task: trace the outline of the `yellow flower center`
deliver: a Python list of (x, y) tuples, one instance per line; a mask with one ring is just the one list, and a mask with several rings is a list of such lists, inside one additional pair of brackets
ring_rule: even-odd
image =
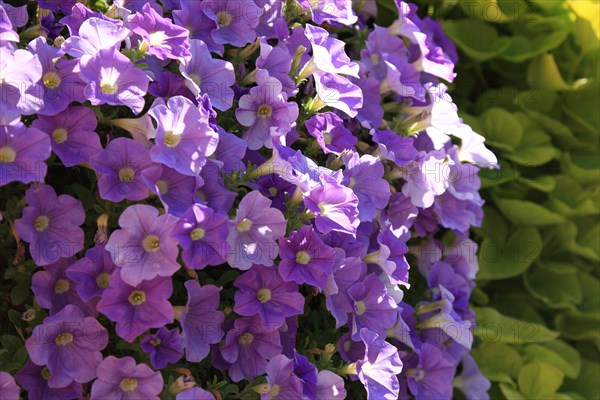
[(137, 379), (133, 378), (126, 378), (121, 381), (119, 385), (120, 389), (124, 392), (131, 392), (136, 390), (138, 385), (138, 383)]
[(73, 342), (74, 339), (72, 334), (68, 332), (64, 332), (59, 334), (55, 337), (55, 341), (56, 345), (61, 346), (65, 346)]
[(142, 304), (146, 301), (146, 297), (145, 292), (141, 291), (134, 291), (129, 295), (128, 300), (132, 305), (137, 306), (141, 305)]
[(145, 251), (150, 253), (158, 251), (160, 247), (160, 241), (158, 236), (152, 234), (145, 237), (142, 242), (142, 247), (143, 247)]
[(271, 291), (267, 288), (263, 288), (259, 290), (257, 294), (257, 299), (263, 304), (271, 300), (272, 295)]
[(46, 88), (53, 89), (57, 88), (60, 84), (61, 80), (60, 76), (56, 73), (51, 71), (44, 74), (42, 78), (43, 83)]
[(116, 93), (118, 88), (118, 84), (116, 82), (112, 83), (107, 81), (102, 81), (100, 85), (100, 87), (101, 91), (105, 94), (111, 95)]
[(281, 390), (281, 386), (277, 384), (274, 384), (271, 388), (269, 392), (269, 397), (273, 399), (277, 397), (279, 394)]
[(49, 223), (49, 219), (47, 216), (43, 215), (36, 218), (33, 225), (36, 231), (41, 232), (48, 228)]
[(41, 375), (43, 379), (48, 380), (51, 376), (51, 374), (48, 368), (47, 367), (43, 367), (45, 368), (41, 371)]
[(246, 218), (245, 217), (242, 221), (238, 222), (237, 227), (238, 232), (242, 232), (240, 233), (246, 232), (250, 230), (253, 224), (252, 221)]
[(201, 228), (194, 228), (190, 233), (190, 238), (194, 241), (200, 240), (204, 238), (205, 234), (205, 230)]
[(263, 104), (257, 108), (257, 116), (263, 118), (267, 118), (271, 116), (272, 114), (272, 107), (267, 104)]
[(358, 301), (355, 303), (355, 307), (359, 316), (365, 313), (367, 309), (366, 304), (362, 301)]
[(331, 144), (332, 140), (332, 137), (330, 133), (328, 132), (323, 132), (323, 139), (325, 144), (327, 145)]
[(67, 292), (70, 288), (70, 284), (68, 280), (64, 279), (58, 279), (54, 287), (54, 292), (57, 294), (61, 294)]
[(305, 251), (299, 251), (296, 255), (296, 262), (300, 264), (305, 265), (309, 263), (311, 259), (311, 256)]
[(351, 177), (349, 181), (348, 186), (349, 188), (353, 188), (356, 184), (356, 179), (353, 177)]
[(230, 25), (232, 21), (233, 18), (230, 13), (224, 10), (217, 12), (218, 24), (221, 27), (226, 27)]
[(159, 194), (164, 195), (166, 195), (168, 191), (168, 184), (167, 182), (163, 180), (160, 180), (155, 183), (156, 187), (158, 188)]
[(169, 147), (175, 147), (180, 143), (181, 139), (181, 134), (176, 134), (172, 131), (165, 131), (163, 137), (164, 135), (164, 144)]
[(150, 340), (149, 343), (154, 347), (158, 347), (161, 343), (161, 339), (157, 337), (157, 338)]
[(240, 344), (246, 345), (251, 344), (254, 340), (254, 335), (249, 332), (246, 332), (240, 336), (238, 340)]
[(274, 187), (270, 187), (268, 190), (270, 195), (272, 196), (270, 197), (275, 197), (277, 195), (278, 191), (278, 189)]
[(195, 74), (190, 74), (189, 77), (199, 88), (201, 84), (201, 79), (199, 75)]
[(0, 148), (0, 163), (10, 163), (14, 161), (16, 157), (16, 152), (11, 148), (6, 146)]
[(107, 273), (102, 273), (96, 278), (96, 282), (99, 288), (100, 288), (104, 289), (109, 287), (110, 275)]
[(54, 143), (60, 144), (66, 141), (68, 137), (68, 133), (66, 129), (62, 128), (58, 128), (54, 130), (52, 134), (52, 139), (56, 142)]
[(122, 182), (128, 183), (133, 181), (135, 176), (135, 170), (131, 167), (127, 166), (121, 168), (118, 173), (119, 179)]

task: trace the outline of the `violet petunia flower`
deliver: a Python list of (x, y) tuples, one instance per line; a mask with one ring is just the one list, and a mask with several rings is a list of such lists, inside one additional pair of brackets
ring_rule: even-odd
[(217, 163), (210, 159), (209, 159), (200, 174), (200, 178), (204, 181), (204, 184), (196, 188), (195, 193), (195, 202), (208, 206), (216, 212), (223, 214), (227, 214), (233, 205), (238, 193), (230, 190), (225, 186), (224, 179), (220, 171), (220, 168), (214, 168)]
[(117, 272), (112, 274), (109, 287), (104, 293), (97, 306), (97, 310), (116, 323), (116, 332), (118, 336), (130, 343), (150, 328), (159, 328), (174, 321), (174, 314), (172, 306), (169, 300), (173, 290), (171, 278), (157, 277), (151, 280), (146, 280), (135, 286), (131, 286), (123, 281)]
[(284, 280), (289, 281), (293, 281), (299, 284), (305, 283), (323, 289), (327, 284), (328, 278), (333, 272), (333, 268), (335, 256), (335, 250), (325, 244), (317, 235), (311, 226), (307, 225), (291, 233), (288, 238), (283, 238), (279, 240), (281, 262), (278, 267), (279, 273)]
[(71, 385), (74, 381), (80, 383), (88, 382), (96, 377), (96, 370), (102, 359), (101, 351), (108, 345), (108, 332), (97, 320), (91, 317), (85, 317), (83, 312), (76, 306), (68, 304), (57, 314), (45, 318), (42, 324), (36, 326), (25, 344), (29, 355), (32, 362), (40, 366), (47, 365), (50, 375), (47, 385), (52, 388), (62, 388)]
[(61, 49), (47, 44), (45, 37), (39, 37), (28, 44), (30, 53), (37, 55), (42, 66), (42, 77), (39, 83), (28, 90), (35, 98), (40, 97), (41, 106), (37, 113), (41, 115), (55, 115), (66, 109), (69, 104), (74, 101), (81, 103), (85, 101), (84, 92), (84, 84), (78, 74), (78, 60), (70, 60), (60, 59), (62, 53)]
[(433, 203), (436, 196), (439, 196), (445, 192), (449, 185), (446, 174), (448, 173), (450, 167), (446, 160), (446, 155), (441, 151), (433, 151), (428, 153), (421, 151), (414, 160), (408, 164), (406, 176), (404, 176), (406, 181), (402, 187), (402, 192), (405, 196), (409, 197), (414, 205), (421, 208), (429, 208)]
[(358, 198), (351, 189), (343, 185), (335, 178), (325, 173), (321, 173), (319, 176), (320, 185), (316, 186), (311, 190), (304, 194), (304, 203), (307, 209), (315, 214), (315, 227), (322, 233), (327, 233), (331, 231), (336, 231), (355, 235), (357, 227), (360, 223), (358, 216)]
[(96, 55), (102, 50), (116, 49), (116, 46), (120, 47), (120, 43), (128, 37), (131, 33), (128, 28), (123, 28), (121, 21), (112, 20), (108, 20), (104, 17), (99, 18), (95, 16), (84, 20), (78, 28), (78, 34), (70, 36), (63, 44), (64, 51), (71, 56), (82, 61)]
[(359, 109), (363, 108), (363, 94), (361, 88), (350, 81), (348, 78), (335, 74), (317, 71), (313, 75), (315, 79), (315, 86), (317, 94), (316, 102), (320, 103), (318, 108), (326, 106), (338, 109), (352, 118), (356, 117)]
[(208, 265), (219, 265), (224, 263), (231, 248), (227, 240), (229, 233), (229, 221), (227, 216), (215, 212), (209, 207), (199, 204), (194, 204), (183, 214), (173, 230), (172, 235), (179, 243), (183, 249), (182, 258), (188, 268), (199, 270), (203, 269)]
[(317, 139), (317, 142), (325, 154), (331, 153), (338, 154), (345, 150), (354, 149), (354, 146), (357, 142), (357, 138), (345, 127), (341, 118), (332, 112), (328, 112), (318, 114), (312, 117), (305, 122), (306, 129), (309, 134)]
[(14, 378), (8, 373), (0, 370), (0, 392), (3, 400), (19, 400), (20, 396), (20, 389), (15, 382)]
[(415, 370), (407, 371), (408, 386), (412, 394), (418, 399), (428, 399), (432, 398), (441, 399), (451, 399), (453, 391), (452, 381), (456, 371), (456, 367), (453, 362), (446, 358), (445, 352), (434, 345), (427, 343), (422, 344), (419, 354), (419, 362), (418, 366)]
[(174, 329), (170, 330), (165, 327), (161, 327), (157, 333), (148, 335), (141, 341), (140, 346), (145, 353), (149, 354), (151, 365), (157, 369), (161, 369), (167, 366), (167, 365), (176, 363), (183, 357), (184, 353), (183, 341), (179, 329)]
[(237, 207), (236, 219), (232, 221), (227, 241), (230, 243), (232, 249), (226, 261), (233, 267), (244, 270), (248, 269), (254, 264), (273, 266), (273, 260), (278, 256), (278, 247), (276, 241), (285, 235), (287, 223), (281, 211), (271, 207), (271, 201), (257, 191), (253, 191), (245, 195)]
[(230, 62), (212, 57), (209, 49), (203, 41), (196, 39), (190, 40), (191, 52), (191, 59), (185, 63), (180, 64), (179, 69), (181, 73), (186, 79), (185, 84), (196, 97), (202, 93), (207, 93), (213, 106), (221, 111), (226, 111), (232, 106), (234, 93), (231, 87), (235, 82), (235, 74), (233, 66)]
[(65, 14), (70, 14), (72, 7), (76, 4), (76, 0), (41, 0), (37, 3), (39, 3), (39, 7), (50, 10), (54, 12), (62, 11)]
[(55, 314), (61, 310), (68, 304), (72, 304), (77, 306), (87, 315), (96, 316), (95, 303), (87, 303), (79, 297), (77, 290), (77, 284), (67, 276), (68, 267), (73, 263), (74, 258), (63, 258), (52, 264), (44, 266), (44, 270), (38, 271), (32, 276), (31, 284), (31, 288), (35, 296), (36, 302), (42, 307), (48, 309), (50, 315)]
[(344, 386), (344, 379), (338, 375), (328, 370), (323, 370), (318, 373), (317, 390), (315, 400), (342, 400), (346, 398), (347, 392)]
[(224, 51), (224, 45), (220, 43), (215, 42), (212, 35), (212, 31), (217, 29), (217, 23), (212, 19), (206, 16), (203, 11), (203, 2), (197, 1), (184, 1), (180, 3), (181, 9), (173, 10), (173, 19), (176, 24), (185, 28), (189, 31), (189, 35), (190, 39), (195, 39), (200, 40), (205, 43), (210, 51), (222, 55)]
[(10, 42), (14, 43), (18, 43), (20, 40), (19, 36), (15, 30), (13, 30), (13, 20), (12, 22), (10, 16), (7, 12), (6, 4), (0, 0), (0, 46), (4, 46), (6, 45), (11, 46)]
[(213, 285), (208, 285), (200, 286), (199, 282), (195, 280), (189, 280), (184, 283), (188, 296), (188, 300), (179, 320), (183, 331), (183, 339), (186, 356), (186, 360), (192, 362), (201, 362), (209, 353), (211, 344), (219, 343), (222, 338), (224, 333), (221, 327), (225, 318), (224, 312), (218, 310), (220, 303), (219, 293), (221, 289)]
[(84, 238), (84, 233), (80, 226), (85, 222), (85, 213), (80, 201), (68, 195), (62, 195), (58, 196), (51, 186), (40, 184), (31, 187), (26, 191), (25, 198), (28, 206), (23, 209), (23, 217), (15, 221), (15, 227), (22, 240), (30, 244), (29, 251), (35, 263), (41, 266), (47, 265), (57, 261), (62, 257), (66, 258), (74, 255), (83, 248)]
[(341, 183), (351, 189), (358, 199), (358, 217), (360, 221), (372, 221), (377, 216), (377, 212), (387, 206), (391, 193), (389, 183), (383, 177), (385, 171), (380, 159), (367, 154), (359, 157), (358, 153), (353, 152), (342, 157), (346, 165)]
[(95, 56), (83, 58), (80, 63), (82, 79), (87, 83), (85, 95), (92, 105), (106, 104), (119, 106), (124, 105), (131, 109), (133, 113), (137, 115), (143, 110), (145, 102), (143, 97), (147, 91), (150, 78), (140, 69), (135, 67), (130, 60), (115, 48), (101, 49)]
[[(80, 28), (84, 22), (92, 18), (98, 18), (110, 22), (119, 27), (123, 25), (122, 21), (118, 20), (112, 19), (99, 12), (91, 10), (81, 3), (76, 3), (71, 10), (70, 14), (60, 19), (60, 23), (67, 26), (69, 31), (70, 37), (75, 37), (80, 36), (79, 31)], [(113, 46), (116, 42), (112, 44)]]
[(27, 5), (17, 6), (13, 6), (9, 4), (2, 0), (0, 0), (0, 5), (4, 9), (11, 24), (13, 29), (22, 27), (27, 24), (29, 18), (27, 9)]
[(298, 90), (298, 89), (294, 81), (289, 75), (293, 59), (293, 55), (289, 53), (288, 49), (284, 46), (280, 45), (272, 47), (265, 38), (261, 38), (260, 43), (260, 54), (256, 61), (257, 70), (262, 70), (267, 71), (269, 76), (277, 79), (283, 86), (283, 91), (290, 97), (294, 95)]
[(305, 77), (317, 71), (325, 73), (338, 74), (348, 76), (352, 76), (358, 78), (359, 67), (358, 63), (352, 61), (345, 52), (345, 42), (330, 36), (329, 32), (322, 28), (307, 24), (303, 32), (310, 43), (313, 55), (300, 72), (300, 77)]
[(294, 351), (293, 364), (293, 372), (295, 376), (299, 378), (302, 384), (302, 393), (305, 399), (315, 399), (317, 390), (318, 372), (316, 367), (304, 356)]
[[(0, 125), (0, 187), (14, 181), (25, 183), (43, 180), (47, 172), (47, 166), (44, 161), (51, 155), (51, 145), (48, 136), (38, 129), (31, 127), (27, 127), (19, 121), (16, 125)], [(0, 106), (3, 111), (4, 114), (4, 108)]]
[(93, 110), (87, 107), (73, 106), (53, 116), (47, 116), (41, 115), (32, 123), (32, 127), (40, 130), (46, 133), (51, 139), (51, 143), (52, 149), (61, 160), (65, 167), (70, 167), (90, 160), (91, 156), (102, 150), (99, 136), (95, 131), (97, 124), (96, 118)]
[(251, 88), (249, 93), (240, 98), (238, 108), (235, 112), (236, 118), (240, 124), (249, 128), (244, 132), (243, 137), (248, 143), (248, 149), (257, 150), (264, 146), (272, 148), (272, 138), (283, 136), (292, 129), (299, 115), (299, 110), (296, 102), (288, 102), (282, 84), (276, 78), (270, 77), (265, 74), (257, 73), (257, 80), (258, 86)]
[(131, 357), (117, 358), (113, 356), (109, 356), (102, 361), (98, 367), (98, 379), (92, 384), (90, 400), (119, 399), (130, 399), (159, 400), (159, 394), (162, 392), (164, 383), (160, 371), (153, 371), (145, 364), (136, 364), (135, 359)]
[(94, 298), (100, 298), (104, 292), (109, 286), (111, 276), (116, 267), (112, 260), (111, 255), (103, 245), (98, 245), (87, 250), (84, 257), (78, 260), (69, 266), (66, 272), (68, 278), (75, 283), (75, 288), (79, 296), (82, 300), (87, 302)]
[(310, 10), (313, 22), (320, 24), (327, 22), (331, 23), (332, 22), (350, 26), (357, 22), (358, 18), (353, 10), (353, 0), (298, 0), (299, 4), (304, 8)]
[(308, 398), (303, 396), (303, 382), (294, 374), (293, 361), (281, 353), (271, 359), (267, 365), (266, 369), (267, 379), (267, 385), (266, 393), (261, 394), (261, 400), (292, 399)]
[(142, 172), (152, 165), (149, 152), (142, 143), (125, 137), (119, 137), (110, 141), (105, 149), (97, 153), (90, 158), (90, 164), (100, 175), (98, 182), (98, 186), (101, 198), (114, 202), (119, 202), (125, 199), (135, 201), (145, 199), (148, 195), (148, 189), (146, 184), (143, 179)]
[(367, 328), (374, 333), (385, 338), (386, 330), (394, 326), (397, 316), (397, 306), (393, 299), (388, 295), (385, 285), (375, 274), (371, 273), (364, 278), (363, 282), (358, 282), (348, 289), (348, 296), (353, 301), (352, 338), (359, 341), (362, 328)]
[(484, 400), (489, 400), (488, 390), (491, 388), (491, 383), (481, 372), (476, 362), (469, 353), (464, 353), (461, 360), (462, 366), (462, 371), (460, 375), (455, 377), (452, 382), (453, 386), (457, 387), (464, 394), (466, 398), (470, 398)]
[(139, 48), (147, 54), (154, 56), (161, 60), (173, 59), (182, 61), (191, 58), (188, 39), (189, 34), (188, 30), (176, 25), (168, 18), (164, 18), (154, 10), (150, 3), (145, 3), (140, 12), (137, 12), (127, 18), (127, 25), (133, 32), (141, 37), (142, 41)]
[(348, 323), (348, 315), (354, 311), (353, 303), (352, 299), (348, 296), (348, 291), (355, 283), (359, 282), (364, 278), (366, 271), (366, 265), (359, 257), (345, 257), (342, 251), (337, 250), (333, 274), (329, 278), (328, 284), (323, 290), (326, 296), (326, 307), (336, 320), (336, 329)]
[(110, 252), (114, 263), (120, 267), (120, 275), (123, 281), (133, 286), (139, 285), (142, 281), (152, 279), (158, 276), (163, 277), (170, 277), (181, 267), (176, 261), (178, 254), (177, 242), (171, 235), (177, 218), (167, 215), (160, 215), (157, 209), (149, 205), (138, 204), (129, 206), (119, 217), (119, 225), (121, 229), (114, 231), (111, 235), (106, 245), (106, 250)]
[(207, 157), (213, 154), (217, 147), (218, 141), (218, 135), (209, 125), (209, 117), (188, 99), (182, 96), (170, 97), (166, 104), (156, 104), (150, 109), (149, 114), (158, 124), (155, 143), (150, 152), (152, 160), (163, 164), (184, 175), (197, 176), (201, 169), (205, 165)]
[(238, 382), (243, 379), (252, 380), (266, 372), (267, 361), (280, 354), (282, 349), (279, 331), (270, 326), (265, 325), (258, 316), (253, 317), (245, 317), (236, 319), (233, 327), (226, 335), (226, 344), (221, 348), (221, 352), (223, 359), (231, 364), (228, 372), (232, 381)]
[(251, 316), (258, 315), (266, 326), (279, 327), (285, 322), (286, 317), (303, 314), (304, 308), (304, 297), (298, 292), (298, 287), (295, 283), (283, 281), (275, 268), (258, 265), (254, 265), (249, 271), (239, 276), (234, 282), (234, 286), (239, 289), (235, 294), (235, 303), (234, 312), (244, 316)]
[(196, 189), (202, 182), (201, 178), (196, 176), (182, 175), (174, 169), (158, 164), (142, 171), (142, 177), (152, 192), (156, 194), (161, 201), (166, 212), (171, 215), (181, 217), (194, 202)]
[(49, 379), (51, 374), (47, 366), (39, 366), (28, 360), (15, 376), (15, 378), (19, 384), (27, 393), (29, 398), (33, 399), (48, 400), (76, 400), (82, 397), (83, 388), (81, 384), (74, 381), (69, 385), (59, 388), (53, 388), (49, 386)]
[(258, 25), (262, 12), (253, 0), (249, 0), (241, 2), (237, 0), (204, 0), (201, 9), (205, 15), (216, 23), (216, 28), (211, 31), (212, 39), (219, 44), (230, 44), (237, 47), (242, 47), (249, 43), (254, 41), (256, 37), (255, 29)]
[(176, 400), (215, 400), (214, 395), (207, 391), (201, 388), (197, 387), (192, 387), (176, 394)]
[(382, 339), (380, 336), (364, 327), (360, 332), (360, 338), (365, 345), (365, 357), (361, 360), (357, 361), (356, 366), (358, 377), (365, 387), (367, 391), (367, 398), (370, 400), (378, 400), (383, 399), (390, 400), (394, 400), (398, 399), (399, 389), (399, 383), (396, 375), (402, 372), (403, 365), (396, 348)]

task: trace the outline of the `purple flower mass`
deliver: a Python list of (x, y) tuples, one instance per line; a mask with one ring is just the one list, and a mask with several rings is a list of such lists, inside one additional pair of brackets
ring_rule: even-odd
[(82, 311), (76, 306), (68, 304), (57, 314), (45, 318), (43, 324), (35, 327), (30, 338), (26, 342), (26, 346), (29, 356), (33, 363), (40, 366), (47, 366), (50, 376), (48, 380), (49, 388), (63, 388), (75, 382), (82, 383), (87, 383), (96, 377), (96, 370), (102, 359), (101, 351), (108, 345), (108, 332), (97, 320), (91, 317), (85, 317)]
[[(418, 16), (436, 12), (438, 1), (425, 10), (399, 0), (392, 3), (399, 15), (373, 1), (331, 0), (189, 0), (40, 1), (14, 7), (0, 0), (0, 237), (6, 251), (0, 257), (11, 314), (3, 336), (0, 358), (7, 372), (0, 372), (1, 399), (144, 399), (211, 400), (237, 397), (286, 400), (449, 398), (459, 389), (467, 398), (487, 399), (490, 384), (469, 354), (475, 336), (476, 316), (470, 302), (477, 272), (477, 246), (470, 238), (470, 228), (483, 225), (480, 168), (498, 167), (498, 160), (480, 136), (460, 117), (447, 85), (454, 80), (457, 50), (436, 21)], [(530, 109), (516, 118), (549, 128)], [(477, 106), (466, 120), (485, 127)], [(577, 169), (564, 177), (582, 183)], [(547, 190), (547, 202), (556, 205), (555, 191)], [(26, 349), (16, 348), (22, 337)]]

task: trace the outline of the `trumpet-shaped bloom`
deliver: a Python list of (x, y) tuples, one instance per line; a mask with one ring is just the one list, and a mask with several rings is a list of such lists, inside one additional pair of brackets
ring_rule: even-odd
[(0, 125), (0, 187), (14, 181), (25, 183), (43, 180), (47, 172), (47, 167), (45, 160), (51, 155), (51, 145), (48, 136), (38, 129), (26, 127), (23, 123), (19, 122), (14, 125)]
[(136, 364), (135, 360), (131, 357), (117, 358), (113, 356), (109, 356), (102, 361), (98, 367), (98, 379), (93, 383), (91, 391), (91, 400), (118, 399), (131, 399), (158, 400), (163, 388), (163, 379), (161, 373), (157, 371), (152, 371), (146, 364)]
[(155, 334), (148, 335), (141, 341), (140, 346), (145, 353), (149, 354), (151, 365), (157, 369), (161, 369), (170, 364), (173, 364), (179, 361), (183, 356), (184, 352), (183, 341), (179, 329), (175, 329), (169, 330), (162, 326)]

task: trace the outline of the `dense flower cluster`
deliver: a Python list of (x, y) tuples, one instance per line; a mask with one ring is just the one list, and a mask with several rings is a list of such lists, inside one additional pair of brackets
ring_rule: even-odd
[[(75, 1), (39, 0), (38, 22), (28, 22), (27, 10), (0, 3), (0, 185), (23, 186), (25, 207), (13, 227), (39, 269), (31, 284), (36, 301), (49, 315), (30, 332), (26, 345), (30, 360), (14, 377), (0, 372), (3, 398), (18, 399), (16, 382), (33, 398), (156, 399), (163, 390), (181, 399), (247, 398), (341, 400), (363, 384), (369, 399), (451, 398), (456, 371), (463, 370), (459, 388), (470, 398), (485, 399), (488, 386), (469, 355), (475, 318), (468, 303), (477, 267), (475, 243), (469, 240), (469, 227), (482, 224), (479, 169), (497, 164), (482, 137), (465, 125), (446, 91), (457, 59), (456, 49), (433, 20), (419, 17), (415, 6), (396, 0), (399, 17), (389, 28), (372, 24), (373, 2), (282, 0), (115, 1), (111, 6), (96, 1), (93, 10)], [(76, 169), (75, 182), (54, 183), (48, 164), (57, 175)], [(67, 185), (76, 182), (93, 194), (89, 203)]]

